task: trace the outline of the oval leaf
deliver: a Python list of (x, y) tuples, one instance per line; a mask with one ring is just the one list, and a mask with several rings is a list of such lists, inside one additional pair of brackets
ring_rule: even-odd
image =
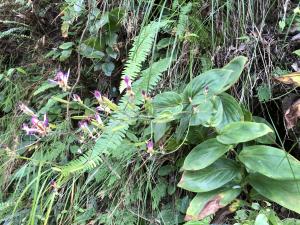
[(225, 84), (223, 88), (223, 92), (224, 91), (228, 89), (236, 82), (237, 82), (242, 72), (247, 61), (247, 58), (243, 56), (239, 56), (230, 61), (227, 65), (222, 68), (224, 69), (229, 70), (233, 71), (232, 72), (228, 78), (227, 80), (226, 78)]
[(232, 147), (229, 145), (225, 145), (220, 143), (214, 138), (201, 143), (201, 144), (197, 145), (188, 155), (185, 159), (182, 169), (185, 170), (199, 170), (204, 168), (210, 165), (227, 152)]
[(244, 118), (243, 111), (240, 106), (240, 105), (235, 99), (235, 98), (230, 95), (226, 93), (222, 93), (222, 94), (218, 96), (221, 98), (223, 109), (222, 121), (221, 122), (217, 127), (219, 130), (223, 128), (231, 122), (244, 121)]
[(191, 80), (191, 81), (186, 87), (183, 92), (184, 96), (186, 102), (190, 102), (191, 99), (192, 103), (193, 104), (198, 104), (209, 97), (222, 93), (224, 85), (226, 85), (226, 81), (232, 72), (231, 70), (221, 69), (214, 69), (203, 73)]
[(219, 96), (213, 96), (210, 100), (205, 99), (195, 106), (193, 110), (193, 115), (192, 113), (190, 124), (191, 126), (195, 126), (202, 125), (206, 127), (215, 127), (219, 125), (222, 121), (223, 117), (223, 106), (221, 100)]
[(220, 159), (208, 167), (204, 169), (197, 171), (185, 171), (182, 176), (181, 180), (178, 185), (180, 187), (189, 191), (196, 192), (207, 192), (218, 188), (229, 182), (239, 175), (239, 171), (237, 166), (235, 162), (231, 160), (225, 159)]
[(273, 132), (271, 128), (266, 125), (262, 123), (248, 122), (234, 122), (227, 125), (221, 130), (220, 135), (217, 136), (217, 140), (222, 143), (225, 144), (235, 144), (249, 141), (265, 135), (271, 132)]
[(187, 210), (185, 220), (201, 220), (210, 215), (213, 214), (221, 208), (226, 206), (227, 205), (231, 202), (240, 194), (241, 190), (240, 188), (222, 188), (217, 190), (216, 190), (205, 193), (200, 193), (195, 196), (190, 203), (190, 204)]
[(175, 92), (164, 92), (164, 93), (156, 95), (156, 96), (153, 101), (153, 105), (155, 112), (159, 114), (159, 113), (166, 112), (170, 112), (173, 114), (177, 114), (181, 112), (183, 107), (182, 102), (182, 96)]
[[(265, 144), (272, 144), (276, 143), (276, 136), (274, 132), (270, 133), (268, 133), (268, 134), (258, 138), (254, 141), (257, 141), (258, 143)], [(261, 117), (254, 116), (252, 117), (254, 122), (263, 123), (270, 127), (273, 131), (273, 128), (271, 124), (263, 118)]]
[(300, 162), (292, 156), (286, 152), (280, 149), (272, 147), (261, 145), (252, 146), (246, 147), (240, 152), (239, 157), (240, 161), (249, 169), (269, 177), (275, 179), (287, 180), (300, 179)]
[(253, 174), (248, 177), (248, 180), (255, 190), (260, 194), (284, 207), (294, 211), (298, 213), (300, 213), (300, 181), (285, 181), (275, 180), (262, 175), (257, 174)]

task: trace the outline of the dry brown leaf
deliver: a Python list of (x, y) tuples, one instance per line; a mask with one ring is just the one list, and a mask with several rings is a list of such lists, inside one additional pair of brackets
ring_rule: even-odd
[(292, 84), (298, 86), (300, 86), (300, 72), (296, 72), (289, 74), (278, 77), (275, 77), (275, 79), (285, 84)]
[(218, 195), (213, 198), (213, 199), (206, 203), (202, 210), (201, 211), (196, 218), (192, 216), (188, 215), (185, 216), (185, 220), (188, 221), (198, 219), (196, 220), (201, 220), (203, 219), (209, 215), (213, 214), (219, 210), (221, 208), (225, 206), (220, 205), (220, 200), (223, 198), (219, 195)]
[(298, 99), (286, 110), (284, 115), (286, 123), (287, 130), (288, 129), (290, 129), (296, 126), (298, 119), (300, 116), (300, 99)]

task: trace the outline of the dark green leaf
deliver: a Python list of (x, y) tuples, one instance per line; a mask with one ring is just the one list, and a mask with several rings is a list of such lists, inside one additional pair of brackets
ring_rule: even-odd
[(156, 46), (157, 50), (158, 50), (168, 47), (169, 45), (174, 43), (174, 38), (162, 38), (157, 44)]
[(166, 123), (154, 123), (153, 130), (154, 141), (157, 142), (164, 136), (166, 132), (169, 128), (169, 125)]
[(275, 202), (284, 207), (294, 211), (298, 213), (300, 213), (300, 181), (293, 181), (295, 180), (285, 181), (276, 180), (257, 174), (253, 174), (248, 177), (248, 179), (250, 183), (256, 191), (265, 197)]
[(236, 82), (237, 82), (242, 72), (247, 61), (247, 58), (243, 56), (239, 56), (230, 61), (227, 65), (222, 68), (228, 70), (229, 70), (233, 71), (232, 72), (226, 81), (225, 80), (226, 84), (224, 87), (223, 90), (224, 91), (228, 89)]
[(153, 101), (154, 110), (159, 113), (160, 112), (169, 111), (174, 112), (175, 109), (176, 113), (181, 112), (181, 111), (183, 107), (182, 103), (182, 99), (181, 95), (180, 95), (175, 92), (164, 92), (164, 93), (156, 95)]
[(190, 125), (193, 126), (202, 125), (208, 127), (214, 127), (218, 126), (221, 122), (223, 117), (223, 107), (221, 101), (221, 100), (218, 96), (214, 96), (210, 99), (201, 101), (196, 105), (198, 106), (194, 106), (193, 113), (191, 117)]
[(222, 94), (218, 96), (220, 97), (222, 102), (223, 108), (223, 112), (222, 121), (217, 127), (218, 129), (222, 129), (225, 126), (232, 122), (243, 121), (244, 119), (243, 111), (242, 110), (239, 103), (230, 95), (226, 93), (222, 93)]
[(94, 59), (101, 59), (106, 55), (101, 51), (99, 51), (94, 48), (91, 47), (83, 43), (83, 44), (80, 45), (79, 50), (78, 50), (81, 55), (87, 58)]
[(72, 53), (72, 50), (63, 50), (60, 54), (59, 60), (62, 61), (64, 61), (69, 58)]
[(271, 132), (273, 132), (271, 128), (266, 125), (262, 123), (248, 122), (234, 122), (227, 125), (221, 130), (219, 135), (217, 136), (217, 140), (222, 143), (225, 144), (236, 144), (253, 140), (259, 137), (261, 137)]
[(106, 63), (103, 63), (101, 67), (103, 72), (104, 72), (106, 76), (111, 76), (112, 73), (115, 68), (115, 67), (114, 63), (110, 62)]
[[(274, 132), (270, 133), (267, 133), (269, 134), (263, 136), (256, 139), (257, 142), (264, 144), (272, 144), (276, 143), (276, 136)], [(254, 122), (263, 123), (270, 127), (273, 131), (273, 128), (271, 124), (263, 118), (261, 117), (253, 116), (252, 118)]]
[(180, 187), (189, 191), (196, 192), (205, 192), (217, 189), (217, 188), (221, 187), (235, 178), (239, 175), (239, 170), (237, 166), (233, 161), (226, 159), (220, 159), (204, 169), (197, 171), (185, 171), (182, 176), (181, 180), (178, 185)]
[(223, 155), (228, 151), (229, 151), (232, 146), (219, 143), (215, 138), (213, 138), (201, 143), (201, 144), (197, 145), (188, 155), (185, 160), (182, 169), (185, 170), (199, 170), (204, 168), (210, 165)]
[(72, 47), (74, 44), (73, 42), (66, 42), (62, 44), (58, 47), (61, 48), (59, 49), (66, 50)]
[(219, 69), (214, 69), (203, 73), (193, 79), (186, 87), (183, 92), (185, 101), (189, 103), (191, 99), (193, 105), (197, 105), (205, 100), (209, 97), (222, 93), (224, 90), (224, 85), (226, 85), (226, 81), (232, 72), (231, 70)]
[(243, 148), (239, 155), (240, 161), (245, 164), (245, 165), (250, 171), (254, 171), (274, 179), (279, 179), (284, 180), (291, 179), (300, 179), (300, 162), (295, 158), (283, 150), (277, 148), (261, 145), (254, 145), (256, 146), (251, 146)]

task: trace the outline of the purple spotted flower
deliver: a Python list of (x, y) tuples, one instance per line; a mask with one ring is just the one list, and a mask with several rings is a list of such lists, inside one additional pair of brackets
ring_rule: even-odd
[(54, 78), (49, 80), (51, 82), (58, 85), (61, 88), (65, 91), (66, 91), (71, 88), (69, 87), (71, 86), (68, 86), (69, 73), (70, 71), (66, 72), (68, 73), (64, 73), (61, 71), (59, 71)]
[(94, 138), (93, 133), (90, 129), (88, 125), (88, 122), (86, 120), (82, 120), (84, 121), (81, 121), (78, 123), (80, 128), (83, 132), (88, 134), (90, 137)]
[(153, 149), (154, 145), (152, 140), (150, 140), (152, 139), (148, 140), (146, 145), (147, 147), (147, 152), (151, 154), (153, 153)]
[(132, 86), (131, 85), (131, 81), (130, 77), (126, 75), (124, 78), (124, 81), (126, 85), (126, 87), (128, 91), (131, 90)]
[(79, 123), (78, 123), (80, 128), (83, 130), (89, 129), (88, 126), (87, 121), (79, 121)]
[(95, 90), (93, 94), (94, 94), (94, 96), (97, 100), (98, 102), (102, 102), (103, 100), (102, 101), (102, 96), (100, 92), (101, 91)]
[(127, 92), (132, 100), (132, 98), (133, 98), (135, 94), (132, 89), (132, 84), (131, 80), (129, 76), (125, 76), (124, 79), (124, 81), (126, 85)]
[(49, 125), (49, 121), (45, 113), (44, 118), (44, 119), (45, 120), (41, 121), (35, 116), (34, 115), (31, 119), (31, 127), (28, 126), (28, 124), (23, 124), (22, 129), (23, 130), (25, 131), (27, 135), (36, 134), (43, 136), (44, 136), (48, 134), (50, 130)]
[(102, 119), (101, 118), (99, 114), (97, 112), (94, 117), (95, 117), (95, 119), (99, 125), (103, 125)]
[(82, 104), (83, 103), (79, 95), (77, 94), (73, 94), (72, 98), (73, 96), (73, 101), (77, 102)]

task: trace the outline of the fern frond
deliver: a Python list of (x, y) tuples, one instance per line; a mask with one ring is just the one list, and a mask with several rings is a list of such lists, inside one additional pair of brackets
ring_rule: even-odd
[(142, 64), (146, 59), (150, 52), (151, 51), (154, 40), (160, 28), (164, 26), (169, 22), (167, 21), (158, 21), (160, 22), (153, 21), (142, 29), (139, 35), (134, 39), (133, 46), (130, 51), (129, 54), (129, 58), (125, 66), (122, 79), (120, 86), (120, 92), (121, 92), (125, 89), (124, 76), (129, 76), (131, 80), (133, 80), (137, 77), (141, 70)]
[(19, 32), (20, 33), (25, 32), (23, 31), (29, 30), (23, 27), (14, 27), (16, 28), (11, 28), (5, 31), (1, 32), (0, 33), (0, 39), (8, 36), (12, 36), (16, 34), (15, 33)]
[(0, 211), (2, 211), (14, 205), (14, 203), (12, 202), (3, 202), (1, 203), (0, 201)]
[(188, 21), (188, 19), (189, 19), (187, 14), (191, 11), (192, 7), (192, 3), (188, 3), (187, 5), (183, 6), (180, 10), (180, 12), (177, 26), (176, 30), (176, 34), (181, 38), (184, 36), (186, 29)]
[(62, 173), (65, 175), (76, 172), (89, 170), (94, 168), (101, 163), (100, 154), (110, 154), (110, 151), (115, 150), (119, 147), (121, 152), (122, 150), (121, 145), (127, 131), (128, 131), (130, 124), (135, 121), (140, 108), (138, 107), (142, 102), (142, 96), (141, 91), (144, 90), (151, 91), (157, 84), (161, 77), (162, 73), (168, 69), (171, 62), (171, 58), (166, 58), (154, 63), (147, 69), (141, 72), (141, 78), (135, 82), (133, 84), (132, 88), (136, 95), (133, 103), (128, 104), (129, 100), (127, 95), (123, 96), (120, 102), (118, 107), (118, 111), (113, 114), (108, 124), (105, 128), (102, 134), (96, 143), (93, 149), (78, 159), (71, 161), (69, 164), (62, 168)]

